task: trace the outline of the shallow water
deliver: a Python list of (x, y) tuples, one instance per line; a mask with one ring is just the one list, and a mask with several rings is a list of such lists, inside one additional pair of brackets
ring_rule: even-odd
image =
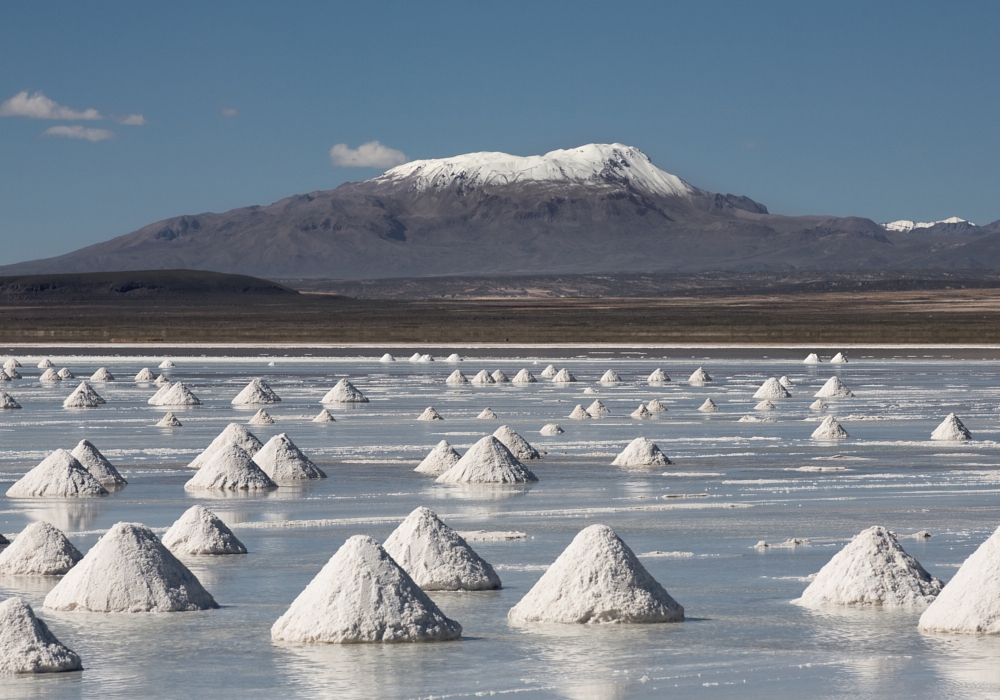
[[(863, 610), (812, 612), (792, 605), (813, 574), (856, 532), (877, 523), (903, 535), (927, 529), (933, 538), (901, 542), (931, 573), (945, 580), (1000, 523), (1000, 471), (995, 467), (1000, 429), (1000, 366), (992, 362), (926, 358), (866, 359), (839, 366), (762, 358), (768, 351), (747, 349), (742, 357), (643, 359), (593, 354), (558, 358), (475, 358), (457, 365), (318, 356), (297, 358), (219, 357), (179, 359), (167, 376), (186, 382), (205, 405), (173, 411), (185, 426), (170, 431), (151, 427), (167, 410), (145, 404), (156, 387), (132, 383), (132, 375), (161, 358), (52, 357), (82, 378), (105, 364), (119, 381), (93, 385), (109, 402), (99, 409), (65, 410), (60, 405), (80, 379), (44, 386), (26, 354), (21, 379), (2, 385), (25, 409), (0, 412), (0, 493), (53, 449), (90, 439), (131, 482), (123, 491), (102, 499), (41, 501), (0, 499), (0, 531), (11, 537), (33, 519), (49, 520), (85, 552), (115, 521), (140, 521), (162, 531), (195, 502), (217, 511), (248, 547), (249, 555), (185, 560), (223, 607), (204, 613), (129, 615), (51, 612), (40, 607), (54, 580), (0, 577), (0, 597), (24, 595), (60, 639), (83, 657), (85, 672), (0, 680), (0, 697), (314, 697), (363, 698), (467, 697), (510, 693), (539, 698), (724, 697), (995, 697), (1000, 695), (1000, 639), (921, 634), (916, 628), (918, 613)], [(441, 644), (324, 646), (271, 644), (268, 628), (349, 535), (366, 533), (381, 540), (418, 505), (427, 505), (458, 530), (523, 531), (526, 539), (472, 543), (497, 568), (505, 587), (494, 593), (432, 593), (442, 610), (465, 627), (462, 641)], [(598, 521), (612, 526), (687, 612), (685, 623), (641, 626), (511, 626), (505, 616), (579, 530)], [(187, 463), (231, 421), (245, 422), (257, 409), (231, 407), (229, 401), (251, 378), (263, 377), (284, 400), (268, 409), (277, 425), (251, 428), (262, 440), (285, 431), (331, 478), (300, 488), (283, 488), (263, 496), (205, 499), (186, 494)], [(445, 438), (461, 451), (505, 422), (547, 454), (530, 465), (541, 481), (531, 487), (503, 490), (445, 486), (411, 471), (433, 445)], [(540, 372), (550, 361), (575, 373), (577, 384), (449, 388), (443, 380), (457, 366), (470, 377), (480, 369)], [(640, 434), (657, 442), (675, 464), (664, 469), (626, 470), (609, 466), (614, 454)], [(794, 386), (767, 423), (736, 423), (758, 403), (750, 396), (766, 377), (788, 375)], [(337, 423), (312, 424), (324, 393), (346, 375), (372, 400), (359, 407), (330, 407)], [(957, 412), (976, 438), (969, 443), (935, 443), (926, 438), (948, 412)], [(813, 393), (835, 373), (857, 394), (853, 399), (825, 399), (831, 408), (822, 415), (808, 409)], [(852, 438), (835, 444), (811, 441), (808, 436), (827, 412), (839, 417)], [(566, 417), (577, 403), (588, 405), (599, 397), (613, 412), (603, 419), (577, 422)], [(627, 417), (639, 402), (657, 397), (670, 410), (646, 421)], [(811, 545), (762, 551), (752, 548), (761, 538), (773, 543), (808, 537)], [(716, 380), (699, 388), (683, 381), (701, 364)], [(652, 388), (643, 380), (659, 366), (675, 381)], [(595, 384), (609, 367), (623, 375), (620, 387)], [(428, 423), (414, 420), (430, 404), (446, 419)], [(537, 431), (546, 423), (558, 422), (566, 433), (544, 438)], [(706, 415), (694, 410), (710, 395), (722, 410)], [(488, 405), (501, 416), (499, 422), (474, 419)]]

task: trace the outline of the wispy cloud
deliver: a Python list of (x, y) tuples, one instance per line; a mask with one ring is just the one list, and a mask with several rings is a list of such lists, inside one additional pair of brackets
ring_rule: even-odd
[(238, 116), (238, 109), (231, 107), (225, 107), (220, 109), (220, 114), (225, 117), (229, 118)]
[(95, 109), (76, 110), (59, 104), (39, 92), (29, 95), (28, 91), (23, 91), (0, 103), (0, 117), (6, 117), (17, 116), (38, 119), (79, 120), (100, 120), (105, 118)]
[(342, 143), (334, 145), (329, 152), (330, 159), (333, 165), (340, 167), (369, 167), (390, 168), (404, 163), (408, 160), (403, 152), (383, 145), (377, 140), (362, 144), (355, 150)]
[(93, 142), (97, 142), (115, 138), (115, 133), (109, 130), (96, 128), (89, 128), (77, 125), (61, 125), (51, 127), (45, 130), (42, 134), (44, 136), (50, 136), (86, 140)]
[(140, 126), (145, 125), (146, 121), (143, 115), (139, 114), (129, 114), (127, 115), (118, 115), (112, 116), (112, 119), (119, 124), (133, 126)]

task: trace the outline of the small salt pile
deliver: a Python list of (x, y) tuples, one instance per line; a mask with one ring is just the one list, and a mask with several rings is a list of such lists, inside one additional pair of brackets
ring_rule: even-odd
[(495, 383), (509, 383), (510, 381), (503, 371), (498, 369), (491, 374)]
[(336, 422), (335, 418), (328, 410), (324, 408), (319, 413), (316, 417), (313, 418), (311, 422), (318, 423), (329, 423)]
[(804, 364), (819, 364), (821, 361), (819, 357), (816, 353), (810, 353), (803, 361)]
[(485, 370), (480, 370), (470, 381), (471, 384), (476, 385), (488, 385), (493, 384), (496, 382), (491, 375)]
[(779, 378), (779, 384), (787, 389), (791, 388), (793, 386), (791, 382), (787, 376), (783, 375), (783, 376)]
[(102, 404), (106, 403), (104, 399), (98, 395), (96, 391), (85, 382), (81, 382), (81, 384), (66, 398), (62, 404), (64, 408), (95, 408)]
[(604, 374), (599, 381), (602, 383), (620, 383), (621, 381), (620, 375), (616, 371), (608, 369)]
[(113, 526), (98, 541), (87, 554), (46, 596), (44, 606), (49, 609), (100, 612), (176, 612), (215, 609), (219, 606), (197, 579), (160, 541), (150, 528), (140, 523), (119, 522)]
[(526, 369), (520, 369), (511, 382), (515, 384), (528, 384), (537, 382), (536, 378)]
[(412, 355), (409, 359), (410, 362), (419, 362), (422, 355), (418, 352)]
[(60, 449), (52, 453), (9, 488), (5, 494), (10, 498), (45, 498), (105, 496), (109, 493), (79, 461), (68, 451)]
[(0, 552), (0, 575), (24, 575), (57, 576), (64, 575), (84, 557), (59, 529), (44, 521), (37, 521), (26, 526), (22, 532), (17, 535), (12, 544)]
[(822, 399), (816, 399), (812, 404), (808, 407), (813, 410), (825, 410), (829, 406), (823, 402)]
[(537, 477), (512, 454), (510, 450), (494, 436), (486, 436), (473, 445), (463, 457), (450, 469), (435, 480), (440, 483), (464, 483), (517, 484), (538, 481)]
[(69, 369), (64, 367), (58, 371), (58, 376), (62, 379), (66, 380), (75, 378), (75, 376)]
[(51, 632), (43, 621), (37, 618), (29, 605), (20, 597), (12, 597), (0, 603), (0, 676), (80, 671), (83, 667), (79, 656), (61, 643)]
[(972, 435), (967, 429), (962, 422), (954, 413), (950, 413), (938, 427), (931, 433), (931, 440), (950, 441), (960, 441), (972, 439)]
[(381, 357), (379, 361), (384, 363), (393, 362), (395, 361), (395, 359), (391, 354), (387, 353)]
[(651, 384), (656, 384), (660, 383), (669, 382), (670, 380), (669, 376), (661, 369), (657, 368), (648, 376), (647, 382)]
[(87, 440), (81, 440), (71, 453), (91, 474), (98, 482), (105, 486), (123, 487), (128, 483), (116, 469), (92, 443)]
[(646, 570), (632, 551), (609, 527), (597, 524), (583, 529), (529, 591), (508, 613), (509, 620), (521, 622), (547, 622), (581, 624), (608, 623), (655, 623), (684, 621), (684, 610)]
[(309, 643), (422, 642), (458, 639), (461, 635), (461, 625), (445, 616), (428, 596), (375, 540), (368, 536), (356, 535), (347, 540), (271, 628), (272, 641)]
[(540, 374), (541, 377), (548, 379), (550, 379), (556, 375), (558, 370), (550, 363)]
[(576, 382), (576, 379), (567, 369), (563, 368), (552, 377), (552, 383), (567, 383)]
[(425, 421), (443, 420), (443, 417), (432, 407), (427, 407), (423, 412), (416, 420)]
[(446, 440), (441, 440), (433, 449), (421, 462), (414, 470), (416, 472), (434, 475), (439, 475), (444, 473), (452, 467), (462, 458)]
[(610, 413), (610, 409), (605, 406), (598, 398), (586, 409), (589, 415), (593, 417), (596, 416), (606, 415)]
[(162, 537), (162, 544), (176, 556), (184, 556), (245, 554), (247, 549), (220, 518), (211, 511), (198, 504), (188, 509), (173, 524)]
[(499, 417), (491, 408), (487, 407), (477, 415), (477, 419), (486, 419), (490, 420), (499, 419)]
[(659, 399), (654, 398), (647, 403), (647, 409), (651, 412), (655, 413), (662, 412), (666, 412), (668, 409), (661, 403)]
[(920, 564), (903, 550), (894, 536), (884, 527), (877, 526), (868, 528), (857, 535), (821, 569), (799, 599), (792, 602), (810, 608), (820, 608), (826, 605), (872, 605), (891, 608), (924, 606), (932, 602), (942, 589), (943, 583), (926, 572)]
[(7, 370), (20, 368), (22, 365), (17, 359), (12, 357), (13, 358), (9, 358), (4, 362), (3, 369)]
[(450, 374), (446, 380), (446, 384), (452, 385), (465, 384), (469, 383), (469, 381), (465, 375), (460, 370), (456, 369)]
[(268, 425), (273, 425), (275, 422), (271, 416), (264, 408), (260, 408), (248, 421), (248, 424), (257, 426)]
[(183, 485), (186, 491), (258, 491), (276, 487), (275, 482), (255, 463), (247, 452), (234, 443), (229, 443), (215, 451), (205, 464)]
[(754, 408), (755, 410), (768, 411), (776, 409), (776, 405), (769, 400), (766, 399), (756, 404)]
[(635, 410), (629, 415), (633, 418), (638, 419), (643, 419), (651, 417), (651, 413), (643, 403), (640, 403), (636, 410)]
[(716, 404), (711, 398), (707, 398), (701, 406), (696, 410), (703, 412), (712, 412), (720, 410)]
[(418, 507), (388, 536), (383, 545), (385, 550), (422, 590), (433, 591), (471, 591), (499, 589), (501, 582), (493, 567), (479, 556), (458, 533), (441, 521), (433, 511), (424, 507)]
[(8, 382), (13, 380), (13, 376), (6, 370), (0, 370), (0, 382)]
[(1000, 527), (968, 557), (934, 601), (920, 617), (918, 625), (922, 631), (968, 634), (1000, 634)]
[(833, 416), (827, 416), (811, 435), (812, 439), (821, 440), (831, 440), (844, 439), (849, 437), (847, 432)]
[(115, 377), (104, 367), (101, 367), (90, 377), (90, 381), (97, 382), (111, 382), (115, 381)]
[(588, 419), (593, 417), (589, 412), (582, 407), (582, 405), (577, 405), (568, 417), (572, 419)]
[(830, 361), (831, 364), (847, 364), (848, 360), (842, 353), (838, 352)]
[(424, 354), (420, 356), (419, 362), (424, 363), (430, 362), (434, 362), (435, 358), (429, 354)]
[(241, 405), (272, 404), (281, 401), (280, 397), (262, 380), (258, 378), (254, 378), (250, 383), (231, 400), (231, 405)]
[(631, 441), (627, 447), (618, 455), (612, 463), (613, 466), (631, 467), (636, 466), (666, 466), (673, 463), (665, 456), (655, 443), (644, 437), (638, 437)]
[(591, 387), (586, 387), (583, 392), (586, 395), (593, 395), (598, 393), (596, 390)]
[(154, 427), (169, 428), (182, 427), (182, 424), (172, 412), (169, 412), (156, 423)]
[(268, 364), (269, 367), (273, 367), (277, 365), (276, 364), (274, 361), (270, 361)]
[(814, 394), (814, 398), (849, 398), (854, 396), (850, 390), (837, 376), (833, 376), (825, 383), (821, 389)]
[(713, 381), (711, 376), (701, 367), (700, 367), (689, 377), (688, 382), (694, 384), (699, 384)]
[(63, 379), (52, 368), (48, 368), (39, 376), (39, 381), (44, 382), (51, 382), (60, 381)]
[(42, 369), (47, 369), (54, 368), (54, 365), (51, 360), (46, 358), (42, 360), (37, 364), (37, 368)]
[(539, 431), (541, 435), (547, 436), (551, 436), (558, 435), (564, 433), (564, 430), (558, 424), (550, 423), (543, 426), (540, 431)]
[(790, 398), (791, 395), (784, 386), (781, 385), (776, 378), (772, 377), (765, 381), (752, 397), (755, 399), (773, 399)]
[(303, 453), (284, 432), (271, 438), (253, 457), (253, 462), (278, 485), (295, 485), (303, 481), (326, 478), (326, 474), (321, 470), (309, 459)]
[(205, 450), (189, 463), (188, 468), (199, 469), (206, 464), (216, 451), (231, 443), (236, 444), (251, 456), (257, 453), (264, 444), (245, 427), (236, 423), (230, 423), (212, 442)]
[(175, 367), (174, 363), (168, 359), (163, 360), (158, 366), (161, 369), (171, 369)]
[(21, 409), (21, 406), (8, 394), (6, 392), (0, 391), (0, 409)]
[(361, 392), (347, 379), (343, 378), (325, 395), (321, 401), (322, 404), (339, 403), (368, 403), (369, 399)]
[(159, 374), (153, 381), (154, 385), (161, 387), (169, 386), (171, 383), (164, 374)]
[(146, 383), (154, 381), (155, 377), (149, 368), (144, 368), (135, 375), (134, 380), (137, 383)]
[(503, 425), (494, 432), (493, 436), (502, 443), (519, 460), (523, 461), (540, 459), (541, 457), (537, 450), (530, 445), (525, 439), (507, 425)]
[(446, 359), (447, 362), (453, 363), (462, 361), (462, 357), (456, 353), (451, 353)]
[(22, 376), (16, 369), (12, 368), (7, 368), (3, 370), (4, 374), (12, 380), (22, 379)]

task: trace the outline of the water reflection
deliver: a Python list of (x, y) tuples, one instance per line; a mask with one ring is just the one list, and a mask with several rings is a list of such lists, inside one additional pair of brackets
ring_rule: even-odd
[(94, 500), (67, 499), (56, 501), (45, 501), (27, 508), (24, 513), (31, 521), (44, 521), (65, 532), (81, 531), (91, 529), (97, 521), (112, 505), (108, 504), (106, 499)]

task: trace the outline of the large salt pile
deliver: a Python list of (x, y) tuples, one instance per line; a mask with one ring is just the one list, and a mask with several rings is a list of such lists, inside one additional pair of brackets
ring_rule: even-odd
[(281, 401), (280, 397), (262, 380), (258, 378), (254, 378), (250, 383), (231, 400), (231, 404), (238, 405), (271, 404)]
[(16, 369), (22, 366), (20, 362), (15, 358), (11, 357), (4, 362), (3, 369)]
[(148, 401), (151, 405), (170, 406), (201, 405), (202, 402), (181, 382), (166, 384)]
[(831, 364), (847, 364), (848, 360), (842, 353), (838, 352), (830, 361)]
[(513, 484), (534, 482), (539, 479), (513, 455), (509, 449), (494, 436), (486, 436), (473, 445), (463, 457), (450, 469), (436, 478), (439, 483), (472, 483)]
[(111, 382), (115, 381), (115, 377), (104, 367), (100, 367), (90, 378), (90, 381), (97, 382)]
[(894, 536), (884, 527), (877, 526), (868, 528), (857, 535), (821, 569), (796, 603), (809, 608), (818, 608), (828, 604), (893, 607), (911, 607), (928, 605), (940, 592), (943, 584), (926, 572), (920, 564), (903, 550)]
[(553, 365), (549, 364), (540, 374), (541, 377), (548, 379), (550, 379), (556, 375), (558, 371)]
[(510, 381), (503, 371), (497, 368), (491, 375), (495, 383), (509, 383)]
[(558, 424), (550, 423), (543, 426), (540, 430), (540, 434), (546, 436), (551, 436), (558, 435), (564, 433), (564, 430)]
[(307, 458), (284, 432), (271, 438), (253, 457), (253, 461), (278, 485), (292, 485), (307, 480), (326, 478), (326, 474)]
[(45, 498), (105, 496), (109, 493), (70, 452), (61, 449), (55, 451), (27, 473), (7, 490), (6, 495), (10, 498)]
[(162, 538), (163, 545), (177, 556), (192, 555), (218, 555), (243, 554), (247, 552), (246, 548), (220, 518), (209, 510), (198, 504), (187, 510), (167, 531)]
[(499, 416), (489, 407), (487, 407), (477, 415), (477, 419), (487, 419), (492, 420), (499, 419)]
[(116, 469), (92, 443), (87, 440), (81, 440), (71, 453), (91, 474), (101, 485), (120, 487), (125, 486), (127, 482)]
[(84, 380), (63, 402), (63, 408), (94, 408), (107, 402)]
[(161, 369), (171, 369), (175, 367), (175, 365), (170, 359), (165, 359), (157, 366)]
[(433, 591), (471, 591), (499, 589), (502, 583), (491, 565), (481, 558), (458, 533), (441, 521), (433, 511), (424, 507), (418, 507), (388, 536), (383, 545), (384, 549), (421, 589)]
[(523, 384), (536, 383), (537, 381), (535, 377), (526, 369), (520, 369), (511, 382), (515, 384)]
[(601, 399), (596, 399), (590, 406), (587, 407), (587, 413), (591, 416), (600, 416), (610, 414), (610, 409), (599, 400)]
[(264, 408), (260, 408), (248, 421), (249, 425), (261, 426), (266, 425), (273, 425), (275, 422), (271, 416)]
[(495, 382), (493, 378), (487, 370), (480, 370), (470, 381), (471, 384), (478, 385), (485, 385), (494, 384)]
[(655, 623), (684, 621), (684, 610), (646, 570), (632, 551), (607, 525), (593, 525), (583, 529), (529, 591), (508, 613), (509, 619), (521, 622), (592, 623)]
[(631, 441), (627, 447), (615, 458), (611, 465), (628, 467), (635, 466), (663, 466), (670, 465), (671, 461), (665, 456), (655, 443), (644, 437), (638, 437)]
[(119, 522), (103, 535), (82, 560), (46, 595), (44, 607), (55, 610), (81, 610), (95, 612), (175, 612), (213, 609), (219, 606), (197, 579), (160, 541), (150, 528), (142, 524)]
[(155, 377), (149, 368), (143, 368), (134, 376), (134, 381), (138, 383), (146, 383), (154, 381)]
[(837, 376), (833, 376), (825, 383), (821, 389), (814, 394), (814, 398), (849, 398), (854, 396), (850, 390)]
[(275, 482), (257, 465), (246, 451), (234, 443), (229, 443), (214, 451), (207, 461), (183, 487), (189, 491), (257, 491), (276, 487)]
[(205, 450), (189, 463), (188, 468), (199, 469), (206, 464), (216, 451), (231, 443), (237, 445), (253, 457), (261, 448), (264, 444), (245, 427), (236, 423), (230, 423), (210, 444)]
[(408, 358), (410, 362), (419, 362), (422, 355), (418, 352), (413, 354), (410, 358)]
[(765, 399), (754, 406), (754, 410), (768, 411), (776, 409), (776, 405), (769, 400), (770, 399)]
[(433, 408), (435, 407), (430, 406), (425, 409), (420, 416), (418, 416), (417, 420), (426, 421), (443, 420), (443, 417)]
[(37, 368), (42, 369), (47, 369), (54, 368), (54, 365), (50, 359), (47, 358), (42, 360), (37, 364)]
[(812, 404), (808, 407), (813, 410), (823, 410), (829, 407), (821, 399), (816, 399)]
[(669, 376), (661, 369), (657, 368), (648, 376), (647, 382), (653, 384), (668, 382), (670, 381)]
[(552, 383), (567, 383), (576, 382), (576, 379), (567, 369), (563, 368), (552, 377)]
[(950, 413), (938, 427), (931, 433), (931, 440), (950, 441), (957, 441), (968, 440), (973, 437), (959, 418), (954, 413)]
[(0, 676), (11, 675), (82, 671), (82, 664), (79, 656), (58, 641), (43, 621), (38, 619), (29, 605), (20, 597), (12, 597), (0, 603)]
[(616, 371), (608, 369), (602, 376), (600, 380), (601, 383), (620, 383), (621, 379), (620, 375)]
[(811, 439), (822, 440), (831, 440), (844, 439), (849, 437), (847, 432), (833, 416), (827, 416), (811, 435)]
[(572, 419), (587, 419), (592, 418), (588, 411), (583, 408), (582, 405), (577, 405), (568, 417)]
[(313, 643), (412, 642), (453, 640), (461, 636), (461, 625), (445, 616), (428, 596), (375, 540), (367, 536), (356, 535), (347, 540), (271, 628), (271, 636), (274, 641)]
[(821, 361), (816, 353), (810, 353), (803, 361), (804, 364), (819, 364)]
[(10, 395), (0, 390), (0, 409), (19, 409), (22, 407)]
[(765, 381), (752, 397), (755, 399), (773, 399), (790, 398), (791, 395), (784, 386), (782, 386), (776, 378), (772, 377)]
[(393, 362), (396, 360), (395, 359), (391, 354), (387, 353), (381, 357), (379, 361), (387, 363), (388, 362)]
[(654, 398), (646, 404), (647, 409), (651, 412), (655, 413), (662, 412), (666, 412), (667, 408), (659, 401), (659, 399)]
[(64, 367), (58, 371), (58, 376), (62, 379), (66, 380), (75, 378), (75, 376), (69, 369)]
[(167, 412), (155, 425), (155, 427), (168, 428), (182, 427), (182, 424), (172, 412)]
[(458, 368), (450, 374), (446, 380), (446, 384), (455, 385), (462, 384), (466, 384), (470, 382), (465, 375)]
[(637, 419), (643, 419), (651, 417), (651, 413), (643, 403), (640, 403), (638, 407), (630, 415), (631, 417)]
[(1000, 527), (968, 557), (934, 601), (919, 618), (919, 629), (926, 631), (969, 634), (1000, 634)]
[(688, 382), (694, 384), (699, 384), (713, 381), (712, 378), (703, 368), (700, 367), (689, 377)]
[(39, 377), (39, 381), (44, 382), (53, 382), (60, 381), (63, 379), (51, 368), (44, 371)]
[(369, 403), (368, 398), (361, 392), (347, 379), (343, 377), (323, 398), (321, 402), (325, 404), (334, 403)]
[(711, 398), (707, 398), (703, 403), (697, 410), (703, 412), (714, 412), (719, 410), (718, 406)]
[(522, 461), (540, 459), (540, 454), (521, 436), (507, 425), (503, 425), (493, 433), (493, 437), (497, 438), (517, 459)]
[(435, 447), (421, 462), (413, 471), (434, 475), (439, 475), (444, 473), (452, 467), (462, 458), (446, 440), (442, 440)]
[(326, 409), (322, 409), (318, 415), (313, 418), (311, 422), (318, 423), (327, 423), (336, 422), (334, 416)]
[(84, 557), (59, 529), (44, 521), (37, 521), (27, 525), (11, 544), (0, 553), (0, 575), (30, 575), (53, 576), (63, 575)]

